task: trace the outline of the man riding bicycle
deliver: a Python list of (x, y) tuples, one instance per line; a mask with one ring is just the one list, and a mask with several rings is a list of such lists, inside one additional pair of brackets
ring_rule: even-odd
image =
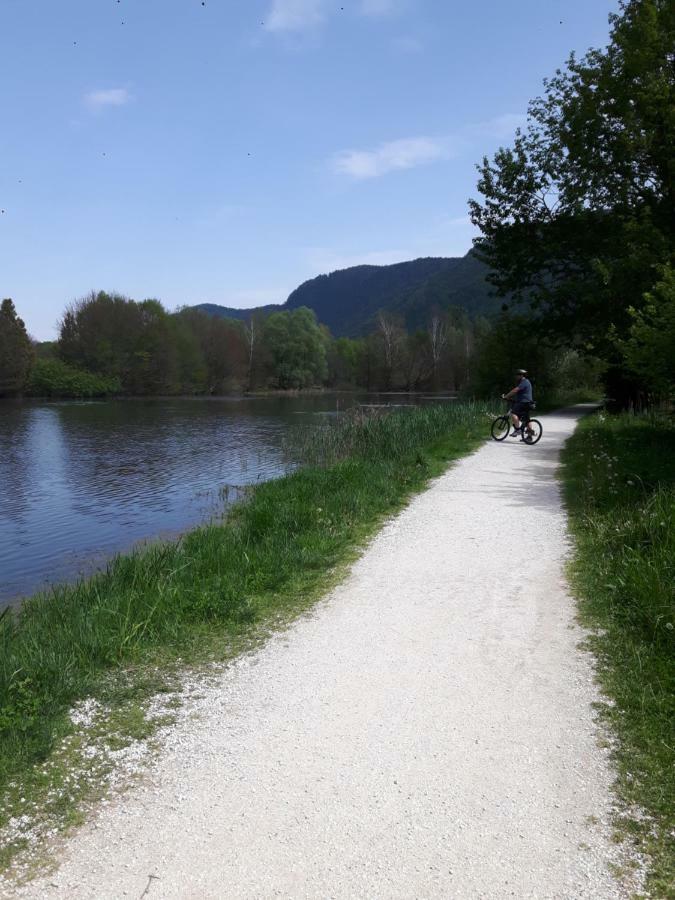
[[(523, 369), (516, 370), (516, 386), (506, 394), (502, 394), (502, 399), (509, 400), (514, 400), (511, 410), (511, 420), (514, 429), (510, 436), (515, 437), (521, 435), (522, 424), (526, 424), (529, 418), (529, 412), (533, 405), (533, 398), (532, 385), (527, 376), (527, 371)], [(525, 420), (521, 425), (521, 419)]]

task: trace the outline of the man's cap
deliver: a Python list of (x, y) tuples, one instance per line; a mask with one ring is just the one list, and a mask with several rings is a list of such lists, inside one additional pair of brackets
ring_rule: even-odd
[(521, 375), (526, 376), (527, 374), (527, 370), (523, 369), (517, 369), (515, 374), (517, 375)]

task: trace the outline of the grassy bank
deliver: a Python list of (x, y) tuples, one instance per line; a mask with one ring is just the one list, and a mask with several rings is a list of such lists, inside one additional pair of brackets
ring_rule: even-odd
[(563, 452), (565, 490), (576, 547), (572, 575), (585, 622), (596, 630), (591, 642), (599, 660), (602, 685), (613, 702), (604, 711), (619, 736), (616, 754), (619, 793), (630, 809), (642, 809), (647, 818), (639, 814), (623, 826), (653, 858), (652, 896), (675, 898), (675, 425), (664, 418), (596, 415), (582, 422)]
[[(0, 622), (0, 828), (12, 816), (23, 815), (30, 799), (49, 792), (43, 764), (73, 730), (68, 711), (76, 702), (93, 696), (113, 708), (160, 687), (162, 669), (232, 655), (241, 638), (280, 616), (288, 618), (318, 596), (341, 564), (347, 562), (381, 522), (452, 460), (466, 453), (486, 437), (489, 420), (477, 404), (453, 404), (380, 415), (346, 416), (336, 424), (301, 435), (302, 453), (312, 463), (286, 477), (257, 486), (244, 501), (232, 509), (223, 523), (197, 529), (175, 543), (153, 546), (112, 561), (103, 575), (27, 600), (18, 614), (7, 613)], [(18, 848), (5, 848), (5, 865)]]

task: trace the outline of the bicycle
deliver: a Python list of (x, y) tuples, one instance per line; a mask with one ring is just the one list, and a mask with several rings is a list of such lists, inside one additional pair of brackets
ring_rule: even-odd
[[(530, 445), (534, 445), (540, 440), (543, 433), (543, 428), (540, 421), (535, 418), (530, 418), (529, 411), (524, 413), (520, 416), (521, 424), (518, 430), (520, 433), (520, 441)], [(506, 413), (495, 418), (491, 426), (491, 435), (494, 440), (499, 441), (503, 441), (509, 434), (511, 423), (510, 417), (512, 412), (510, 405)]]

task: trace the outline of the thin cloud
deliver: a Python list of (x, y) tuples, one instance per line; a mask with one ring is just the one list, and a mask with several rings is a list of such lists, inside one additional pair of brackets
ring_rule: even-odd
[(398, 53), (409, 54), (416, 54), (422, 52), (424, 45), (422, 41), (416, 38), (408, 36), (401, 36), (393, 39), (391, 43), (392, 49)]
[(380, 177), (394, 171), (410, 169), (449, 158), (452, 154), (448, 142), (428, 137), (416, 137), (397, 140), (382, 144), (373, 150), (346, 150), (339, 153), (333, 158), (333, 169), (336, 173), (358, 179), (366, 179)]
[(272, 5), (267, 14), (264, 21), (265, 29), (272, 32), (297, 31), (315, 27), (321, 24), (325, 20), (326, 4), (325, 0), (273, 0)]
[(525, 114), (506, 113), (483, 122), (470, 124), (459, 129), (453, 134), (433, 138), (425, 136), (400, 139), (385, 143), (373, 149), (361, 150), (351, 149), (338, 152), (331, 158), (330, 167), (334, 173), (357, 180), (362, 180), (380, 177), (392, 172), (414, 168), (454, 158), (468, 151), (474, 152), (478, 145), (485, 145), (486, 140), (499, 141), (510, 138), (518, 127), (522, 127), (528, 121)]
[(376, 17), (381, 16), (388, 15), (396, 11), (398, 4), (395, 0), (362, 0), (360, 10), (363, 15)]
[(84, 104), (90, 111), (97, 112), (109, 107), (120, 107), (125, 105), (131, 100), (131, 96), (126, 88), (112, 88), (114, 89), (98, 90), (92, 91), (84, 95)]
[[(270, 32), (295, 32), (313, 29), (321, 25), (331, 16), (345, 13), (335, 0), (273, 0), (264, 19), (264, 28)], [(397, 12), (400, 6), (401, 0), (361, 0), (355, 11), (357, 15), (373, 18), (383, 17)]]

